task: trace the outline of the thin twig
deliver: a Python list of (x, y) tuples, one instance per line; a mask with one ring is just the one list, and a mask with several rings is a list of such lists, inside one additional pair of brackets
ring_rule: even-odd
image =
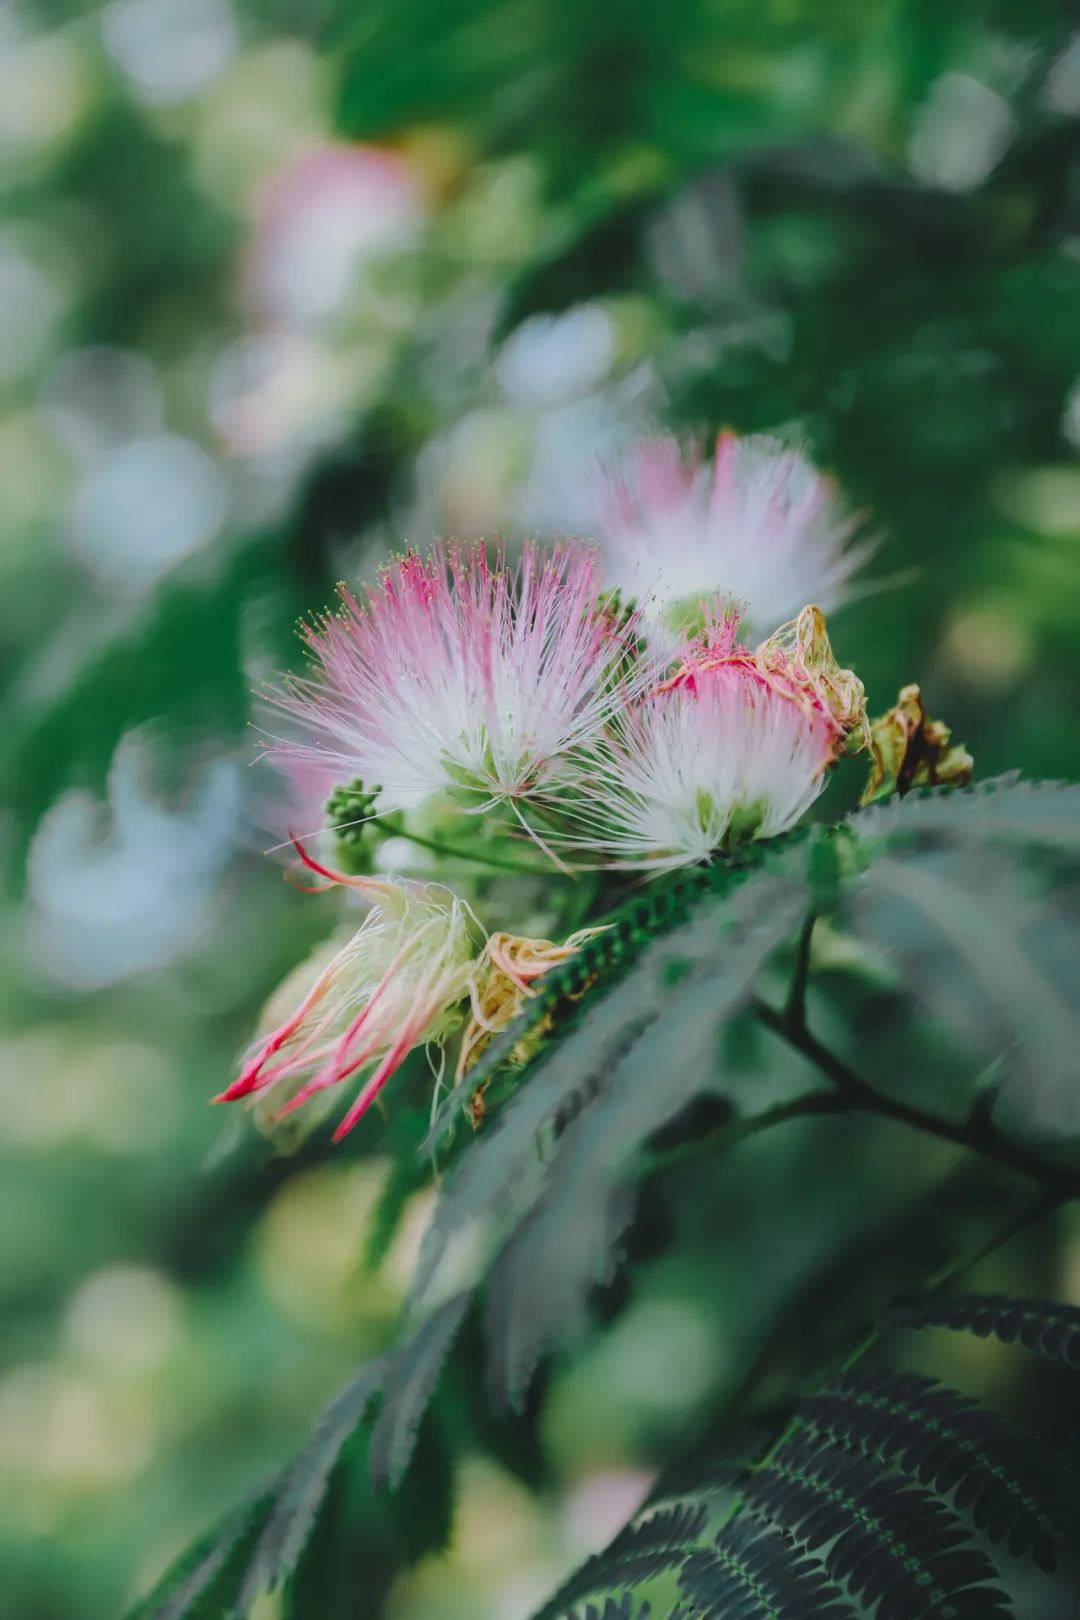
[[(978, 1265), (1024, 1230), (1056, 1211), (1065, 1200), (1060, 1194), (1041, 1192), (1038, 1197), (1012, 1216), (1008, 1222), (991, 1234), (960, 1259), (949, 1264), (928, 1280), (921, 1291), (930, 1294), (943, 1292), (960, 1280)], [(876, 1324), (840, 1365), (840, 1371), (847, 1372), (858, 1362), (888, 1327), (891, 1306), (879, 1318)]]
[(798, 938), (794, 971), (784, 1012), (788, 1027), (795, 1033), (806, 1029), (806, 992), (809, 975), (811, 942), (817, 918), (816, 912), (811, 909), (804, 919)]
[(819, 1090), (805, 1093), (761, 1111), (720, 1126), (704, 1135), (673, 1146), (646, 1154), (642, 1162), (645, 1173), (661, 1171), (708, 1153), (723, 1151), (746, 1139), (793, 1119), (846, 1112), (852, 1108), (847, 1099), (834, 1090)]
[(1080, 1198), (1080, 1171), (1054, 1165), (1002, 1135), (982, 1110), (974, 1109), (966, 1121), (953, 1121), (880, 1092), (814, 1037), (805, 1024), (793, 1029), (785, 1013), (758, 999), (754, 1003), (757, 1019), (809, 1060), (848, 1100), (850, 1107), (875, 1113), (963, 1147), (1037, 1182), (1059, 1202)]
[[(1063, 1201), (1059, 1197), (1044, 1194), (981, 1242), (975, 1250), (953, 1264), (927, 1283), (927, 1293), (940, 1292), (964, 1276), (976, 1265), (1003, 1246), (1021, 1231), (1054, 1210)], [(836, 1370), (842, 1373), (849, 1371), (887, 1330), (890, 1310), (886, 1309), (877, 1318), (872, 1326)], [(783, 1446), (799, 1429), (801, 1421), (797, 1411), (761, 1457), (750, 1465), (750, 1472), (758, 1473), (769, 1465)], [(730, 1518), (736, 1518), (744, 1505), (740, 1500), (735, 1503)], [(825, 1381), (822, 1377), (815, 1386), (820, 1389)], [(831, 1369), (826, 1378), (836, 1375)]]

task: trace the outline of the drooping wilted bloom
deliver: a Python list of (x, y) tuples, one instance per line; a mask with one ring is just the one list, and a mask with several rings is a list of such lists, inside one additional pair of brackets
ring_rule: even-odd
[(801, 453), (766, 435), (739, 437), (726, 431), (718, 436), (713, 460), (704, 460), (696, 450), (685, 452), (674, 438), (660, 436), (639, 446), (623, 464), (608, 471), (596, 485), (595, 538), (601, 546), (607, 582), (630, 597), (649, 591), (654, 602), (647, 621), (667, 644), (701, 625), (702, 604), (719, 596), (738, 608), (743, 621), (759, 633), (768, 633), (812, 601), (829, 610), (841, 600), (846, 582), (865, 552), (848, 544), (858, 521), (844, 511), (831, 480), (818, 473)]
[(439, 1042), (451, 1029), (469, 992), (476, 963), (472, 918), (463, 902), (443, 887), (390, 879), (341, 879), (359, 889), (372, 906), (362, 925), (328, 960), (323, 947), (312, 960), (310, 980), (295, 1009), (249, 1052), (238, 1078), (216, 1101), (231, 1101), (260, 1094), (273, 1086), (282, 1097), (281, 1116), (290, 1113), (318, 1093), (370, 1070), (364, 1085), (333, 1134), (337, 1142), (358, 1122), (411, 1050), (420, 1045)]
[(733, 614), (712, 622), (702, 636), (685, 648), (678, 672), (622, 714), (591, 761), (575, 770), (564, 808), (571, 828), (566, 846), (621, 867), (657, 870), (700, 861), (742, 839), (774, 837), (793, 826), (823, 790), (827, 770), (852, 739), (865, 739), (865, 712), (861, 682), (833, 660), (822, 615), (812, 606), (752, 653), (736, 643), (737, 621)]
[[(490, 935), (477, 965), (477, 972), (470, 992), (471, 1016), (461, 1038), (455, 1077), (459, 1082), (472, 1068), (489, 1042), (511, 1024), (528, 998), (536, 993), (535, 983), (554, 968), (568, 961), (587, 940), (604, 931), (604, 926), (580, 930), (560, 944), (549, 940), (500, 932)], [(547, 1031), (542, 1029), (532, 1031), (510, 1054), (510, 1061), (520, 1066), (530, 1058)], [(474, 1126), (480, 1123), (485, 1113), (482, 1087), (470, 1098), (469, 1109)]]
[(363, 603), (342, 586), (342, 610), (306, 629), (306, 641), (316, 663), (312, 676), (292, 682), (275, 702), (301, 724), (302, 738), (272, 750), (279, 759), (326, 765), (340, 782), (360, 779), (376, 793), (379, 812), (414, 808), (443, 789), (463, 790), (475, 810), (525, 799), (543, 790), (558, 756), (589, 741), (613, 712), (648, 678), (635, 664), (628, 630), (601, 603), (596, 557), (583, 547), (562, 547), (549, 554), (527, 546), (516, 570), (489, 564), (482, 544), (447, 550), (437, 547), (426, 561), (412, 553), (385, 569)]
[(871, 722), (871, 774), (860, 801), (863, 806), (894, 792), (902, 797), (914, 788), (943, 785), (964, 786), (970, 781), (974, 765), (973, 757), (962, 744), (953, 743), (951, 729), (941, 721), (933, 719), (927, 714), (918, 684), (909, 684), (901, 689), (896, 703), (885, 714)]

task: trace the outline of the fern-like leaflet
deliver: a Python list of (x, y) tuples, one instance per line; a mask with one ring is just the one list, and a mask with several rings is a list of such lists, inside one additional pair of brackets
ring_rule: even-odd
[(707, 1510), (701, 1503), (680, 1503), (656, 1511), (628, 1525), (601, 1551), (589, 1559), (534, 1616), (532, 1620), (559, 1620), (584, 1598), (620, 1586), (636, 1586), (661, 1573), (684, 1565), (688, 1554), (698, 1545), (706, 1522)]
[(1061, 1541), (1077, 1524), (1077, 1482), (1061, 1461), (1033, 1436), (971, 1399), (928, 1378), (887, 1372), (866, 1376), (849, 1374), (800, 1408), (800, 1426), (806, 1431), (856, 1449), (955, 1502), (994, 1543), (1005, 1542), (1014, 1557), (1029, 1551), (1043, 1570), (1054, 1571)]
[(782, 1529), (809, 1552), (821, 1552), (829, 1576), (872, 1609), (876, 1620), (913, 1620), (914, 1615), (936, 1620), (991, 1620), (1011, 1614), (1006, 1594), (994, 1584), (998, 1574), (986, 1554), (972, 1544), (966, 1525), (944, 1500), (917, 1489), (906, 1480), (886, 1473), (843, 1447), (821, 1446), (814, 1438), (799, 1434), (783, 1445), (765, 1467), (749, 1479), (744, 1498), (746, 1512)]
[(792, 1620), (803, 1615), (818, 1620), (859, 1620), (855, 1609), (830, 1581), (820, 1564), (797, 1550), (788, 1536), (778, 1530), (766, 1529), (744, 1516), (725, 1527), (710, 1550), (695, 1552), (683, 1565), (679, 1584), (685, 1607), (678, 1613), (694, 1620)]
[(942, 836), (952, 842), (1018, 844), (1075, 853), (1080, 847), (1080, 786), (1055, 782), (1023, 782), (1015, 772), (968, 787), (918, 790), (901, 799), (891, 799), (853, 814), (846, 823), (861, 839), (894, 843)]
[(918, 1299), (897, 1308), (892, 1317), (894, 1326), (911, 1329), (941, 1328), (971, 1333), (981, 1338), (995, 1338), (1005, 1344), (1017, 1344), (1030, 1353), (1080, 1372), (1080, 1308), (1048, 1301), (1018, 1300), (1002, 1295), (964, 1294), (950, 1297)]
[[(1006, 1578), (980, 1542), (980, 1536), (1052, 1574), (1062, 1549), (1074, 1545), (1080, 1516), (1080, 1482), (1062, 1458), (1037, 1438), (966, 1396), (923, 1376), (886, 1372), (843, 1374), (773, 1424), (784, 1431), (772, 1445), (759, 1439), (756, 1456), (739, 1469), (724, 1524), (710, 1544), (688, 1545), (706, 1521), (674, 1520), (688, 1535), (681, 1564), (660, 1559), (639, 1571), (617, 1556), (621, 1545), (633, 1550), (636, 1526), (632, 1526), (567, 1582), (534, 1620), (556, 1620), (586, 1579), (592, 1591), (601, 1577), (628, 1595), (666, 1568), (679, 1568), (680, 1620), (987, 1620), (1024, 1620), (1008, 1594)], [(943, 1326), (1019, 1342), (1053, 1360), (1069, 1362), (1080, 1339), (1080, 1311), (1070, 1307), (986, 1296), (933, 1297), (911, 1302), (887, 1319), (895, 1328)], [(698, 1466), (721, 1487), (704, 1493), (699, 1506), (730, 1498), (728, 1469), (709, 1470), (707, 1451)], [(692, 1503), (683, 1501), (673, 1511), (683, 1514)]]

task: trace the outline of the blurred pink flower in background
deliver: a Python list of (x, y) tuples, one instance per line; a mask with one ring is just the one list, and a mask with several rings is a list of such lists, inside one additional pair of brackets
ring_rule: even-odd
[(375, 262), (415, 246), (421, 235), (426, 211), (417, 177), (405, 158), (380, 147), (328, 143), (290, 162), (266, 183), (257, 201), (254, 230), (243, 271), (244, 292), (253, 312), (272, 325), (288, 328), (315, 327), (337, 316), (346, 307), (364, 270)]

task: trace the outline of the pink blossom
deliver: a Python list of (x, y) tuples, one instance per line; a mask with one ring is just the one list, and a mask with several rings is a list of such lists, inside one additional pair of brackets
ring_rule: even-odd
[(340, 612), (322, 618), (303, 632), (315, 666), (309, 677), (293, 680), (273, 701), (301, 728), (298, 740), (280, 742), (270, 750), (279, 760), (324, 766), (342, 783), (358, 778), (377, 795), (379, 812), (414, 808), (442, 790), (457, 789), (477, 811), (503, 800), (517, 803), (543, 792), (558, 757), (594, 738), (607, 719), (650, 678), (636, 664), (627, 632), (602, 605), (594, 555), (580, 546), (562, 547), (547, 555), (528, 545), (514, 573), (503, 564), (489, 565), (482, 544), (434, 550), (426, 561), (411, 553), (388, 567), (363, 603), (342, 586)]
[(625, 708), (588, 761), (577, 761), (562, 807), (569, 829), (563, 847), (619, 867), (659, 870), (700, 861), (740, 839), (773, 837), (793, 827), (823, 790), (827, 771), (865, 721), (861, 683), (834, 664), (821, 614), (812, 607), (752, 653), (738, 643), (735, 614), (712, 620), (700, 638), (684, 647), (677, 672), (638, 702)]
[(372, 907), (360, 928), (327, 960), (323, 947), (314, 956), (303, 992), (291, 1013), (252, 1047), (236, 1080), (215, 1101), (224, 1102), (257, 1096), (272, 1087), (285, 1094), (278, 1118), (284, 1117), (318, 1094), (368, 1070), (368, 1078), (333, 1134), (337, 1142), (357, 1124), (409, 1053), (417, 1046), (440, 1040), (452, 1026), (461, 1003), (468, 997), (475, 970), (472, 916), (462, 901), (440, 886), (385, 880), (338, 877), (306, 856), (306, 864), (333, 881), (346, 882), (360, 890)]
[(260, 196), (255, 230), (243, 272), (248, 301), (270, 322), (287, 327), (310, 327), (335, 316), (349, 301), (358, 277), (368, 263), (412, 247), (419, 239), (425, 211), (416, 176), (403, 156), (378, 146), (328, 143), (302, 154), (273, 175)]
[(816, 472), (802, 453), (766, 436), (739, 437), (726, 431), (718, 436), (713, 461), (704, 461), (696, 449), (685, 453), (675, 439), (661, 436), (641, 444), (623, 464), (607, 472), (597, 484), (594, 536), (601, 546), (607, 581), (630, 596), (649, 591), (655, 600), (649, 623), (668, 646), (700, 617), (700, 604), (720, 596), (738, 607), (744, 620), (766, 634), (812, 601), (830, 609), (841, 600), (849, 577), (866, 552), (848, 544), (858, 521), (842, 510), (832, 481)]

